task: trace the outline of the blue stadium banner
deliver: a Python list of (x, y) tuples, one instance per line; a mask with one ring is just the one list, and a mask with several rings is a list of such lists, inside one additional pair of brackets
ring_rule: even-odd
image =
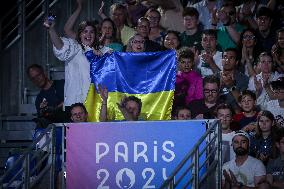
[(206, 130), (206, 123), (201, 120), (193, 120), (191, 121), (152, 121), (120, 122), (88, 123), (69, 124), (67, 131), (67, 153), (66, 157), (67, 162), (66, 166), (67, 172), (67, 189), (85, 188), (112, 189), (119, 189), (158, 188), (172, 172), (205, 132)]

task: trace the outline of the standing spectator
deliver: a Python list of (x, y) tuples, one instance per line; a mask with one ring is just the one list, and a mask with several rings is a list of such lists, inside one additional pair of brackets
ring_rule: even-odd
[(129, 25), (132, 27), (136, 26), (139, 19), (140, 18), (146, 13), (147, 9), (147, 7), (142, 4), (140, 0), (125, 0), (125, 5), (127, 9), (128, 17), (130, 21), (131, 24)]
[(146, 52), (159, 51), (161, 50), (161, 46), (158, 43), (151, 40), (149, 40), (150, 28), (150, 24), (149, 20), (145, 17), (141, 17), (138, 21), (137, 27), (136, 29), (137, 33), (144, 37), (145, 45), (145, 50)]
[(231, 130), (231, 126), (233, 113), (230, 107), (226, 104), (222, 103), (223, 104), (219, 104), (216, 109), (216, 118), (220, 120), (222, 133), (222, 162), (223, 164), (231, 160), (235, 157), (235, 153), (232, 146), (232, 139), (235, 133), (235, 132)]
[(238, 71), (237, 70), (238, 61), (237, 50), (233, 48), (228, 48), (230, 49), (226, 49), (223, 55), (222, 59), (223, 71), (221, 71), (219, 75), (221, 86), (221, 97), (226, 103), (231, 105), (235, 112), (236, 113), (240, 112), (240, 109), (237, 102), (240, 94), (243, 90), (247, 89), (248, 83), (248, 77), (242, 73)]
[(174, 99), (173, 106), (173, 111), (175, 111), (175, 107), (177, 107), (186, 104), (186, 105), (190, 103), (191, 101), (204, 98), (203, 97), (203, 93), (202, 78), (197, 72), (193, 70), (194, 64), (194, 55), (192, 51), (187, 47), (183, 47), (178, 51), (177, 55), (178, 63), (178, 70), (176, 78), (176, 83)]
[(260, 160), (265, 164), (263, 165), (267, 165), (269, 159), (274, 157), (273, 156), (275, 152), (274, 144), (276, 142), (274, 141), (277, 136), (277, 130), (274, 117), (272, 113), (264, 110), (260, 112), (258, 117), (257, 119), (257, 123), (255, 131), (256, 131), (254, 136), (252, 137), (251, 138), (251, 147), (250, 154), (254, 157)]
[(159, 11), (153, 8), (151, 8), (146, 12), (145, 17), (149, 20), (150, 24), (150, 28), (149, 39), (153, 41), (158, 43), (158, 44), (162, 45), (163, 41), (163, 37), (165, 34), (164, 28), (160, 27), (160, 22), (161, 16)]
[(84, 52), (93, 48), (95, 49), (94, 53), (100, 56), (101, 52), (97, 50), (96, 40), (97, 34), (96, 27), (93, 22), (89, 21), (82, 21), (79, 25), (76, 40), (72, 39), (73, 38), (60, 37), (54, 27), (56, 22), (51, 20), (46, 19), (44, 22), (44, 25), (48, 31), (51, 41), (53, 45), (53, 51), (56, 57), (60, 60), (65, 62), (65, 75), (64, 98), (64, 106), (70, 107), (73, 103), (80, 102), (84, 102), (86, 98), (89, 88), (91, 82), (90, 73), (90, 64), (85, 55)]
[(180, 36), (181, 40), (181, 46), (184, 46), (193, 47), (197, 48), (199, 52), (200, 52), (202, 48), (200, 44), (202, 31), (198, 26), (199, 22), (199, 14), (197, 10), (195, 8), (191, 7), (186, 7), (183, 12), (183, 19), (185, 30)]
[(267, 169), (267, 180), (271, 187), (275, 189), (280, 189), (284, 188), (284, 128), (282, 128), (277, 131), (278, 135), (275, 139), (275, 144), (278, 150), (277, 151), (279, 152), (279, 156), (275, 159), (273, 159), (268, 162)]
[(249, 155), (249, 143), (250, 139), (247, 133), (243, 131), (237, 131), (234, 136), (232, 140), (232, 144), (236, 155), (232, 160), (224, 164), (222, 168), (223, 171), (222, 186), (223, 189), (237, 188), (239, 189), (243, 188), (256, 187), (268, 187), (266, 183), (264, 183), (266, 178), (266, 172), (265, 167), (261, 161)]
[(261, 46), (261, 50), (263, 51), (270, 52), (270, 51), (276, 40), (276, 36), (274, 31), (273, 33), (273, 28), (271, 28), (273, 19), (273, 13), (269, 8), (265, 7), (260, 7), (257, 12), (256, 14), (257, 30), (257, 34), (256, 36), (258, 41)]
[(72, 104), (70, 108), (71, 118), (72, 122), (78, 123), (81, 122), (87, 122), (88, 118), (88, 113), (86, 109), (86, 108), (83, 103), (74, 103), (76, 104)]
[(218, 44), (220, 45), (224, 52), (227, 48), (236, 48), (240, 41), (240, 33), (244, 30), (244, 26), (243, 26), (237, 22), (236, 17), (236, 8), (231, 4), (224, 4), (218, 12), (218, 16), (219, 20), (224, 24), (219, 29), (218, 27), (217, 38)]
[(193, 100), (188, 106), (192, 114), (192, 118), (201, 119), (213, 119), (215, 116), (214, 112), (219, 103), (220, 105), (219, 96), (220, 82), (218, 78), (212, 75), (213, 76), (208, 76), (203, 79), (203, 92), (204, 98), (202, 99), (197, 100)]
[(123, 45), (117, 40), (116, 36), (117, 30), (114, 22), (109, 18), (105, 18), (101, 23), (100, 32), (99, 32), (100, 34), (99, 41), (102, 48), (104, 47), (104, 46), (109, 48), (113, 50), (111, 51), (122, 51), (123, 49)]
[[(127, 13), (127, 9), (123, 4), (119, 3), (115, 3), (111, 5), (110, 10), (110, 17), (116, 25), (117, 31), (117, 39), (121, 41), (123, 45), (127, 45), (128, 40), (134, 35), (135, 31), (134, 29), (128, 26), (127, 25), (127, 17), (128, 17)], [(102, 1), (102, 4), (98, 12), (99, 16), (103, 19), (107, 17), (106, 16), (103, 12), (104, 4)]]
[(199, 56), (198, 66), (197, 67), (203, 77), (205, 77), (214, 73), (216, 73), (223, 69), (222, 64), (222, 52), (218, 51), (217, 48), (217, 35), (216, 30), (210, 29), (206, 30), (204, 30), (202, 34), (202, 39), (201, 43), (204, 50), (203, 50)]
[(136, 34), (132, 37), (130, 38), (126, 48), (126, 52), (144, 52), (145, 50), (145, 41), (144, 37), (137, 33), (138, 34)]

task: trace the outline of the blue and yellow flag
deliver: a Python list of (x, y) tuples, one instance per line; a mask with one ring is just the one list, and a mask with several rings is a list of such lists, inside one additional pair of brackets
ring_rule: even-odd
[(122, 52), (114, 52), (110, 54), (106, 54), (101, 57), (97, 57), (91, 52), (86, 52), (86, 56), (91, 63), (91, 84), (85, 103), (85, 105), (89, 114), (89, 121), (99, 121), (99, 115), (102, 101), (97, 91), (98, 83), (103, 87), (106, 86), (109, 92), (108, 103), (108, 120), (122, 120), (123, 117), (118, 108), (116, 103), (119, 103), (121, 99), (124, 95), (128, 96), (132, 95), (142, 99), (142, 104), (141, 119), (146, 120), (165, 120), (170, 119), (172, 107), (175, 86), (176, 72), (176, 53), (172, 50), (167, 50), (169, 51), (136, 53)]

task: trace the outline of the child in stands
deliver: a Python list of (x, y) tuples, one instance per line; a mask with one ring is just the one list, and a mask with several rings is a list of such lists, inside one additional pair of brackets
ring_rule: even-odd
[(255, 123), (257, 119), (258, 112), (256, 110), (256, 97), (255, 93), (249, 90), (244, 90), (241, 94), (238, 99), (239, 106), (241, 107), (242, 111), (242, 112), (235, 114), (233, 117), (234, 122), (238, 123), (238, 127), (240, 128), (233, 128), (233, 130), (238, 130), (242, 129), (248, 131), (253, 130), (255, 127)]
[(252, 137), (251, 138), (251, 144), (250, 155), (260, 160), (266, 165), (269, 159), (275, 155), (275, 148), (273, 147), (274, 141), (276, 137), (276, 130), (277, 128), (275, 124), (275, 120), (273, 114), (269, 111), (264, 110), (259, 113), (257, 120), (256, 132), (254, 136)]
[(177, 120), (190, 120), (191, 118), (191, 112), (188, 107), (182, 106), (180, 106), (176, 108), (174, 119)]

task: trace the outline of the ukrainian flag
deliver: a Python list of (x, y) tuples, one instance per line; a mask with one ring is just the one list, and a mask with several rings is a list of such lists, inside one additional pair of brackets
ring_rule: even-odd
[(91, 83), (85, 103), (85, 105), (89, 114), (89, 121), (99, 121), (99, 115), (102, 101), (97, 91), (98, 85), (99, 83), (102, 87), (106, 86), (109, 92), (108, 105), (108, 120), (120, 120), (124, 119), (117, 106), (121, 99), (124, 95), (128, 96), (132, 95), (142, 99), (142, 103), (141, 120), (165, 120), (170, 119), (172, 107), (175, 86), (176, 74), (176, 66), (177, 62), (176, 58), (176, 54), (174, 50), (167, 50), (169, 51), (136, 53), (122, 52), (115, 52), (99, 57), (95, 56), (92, 51), (86, 52), (86, 57), (91, 63)]

